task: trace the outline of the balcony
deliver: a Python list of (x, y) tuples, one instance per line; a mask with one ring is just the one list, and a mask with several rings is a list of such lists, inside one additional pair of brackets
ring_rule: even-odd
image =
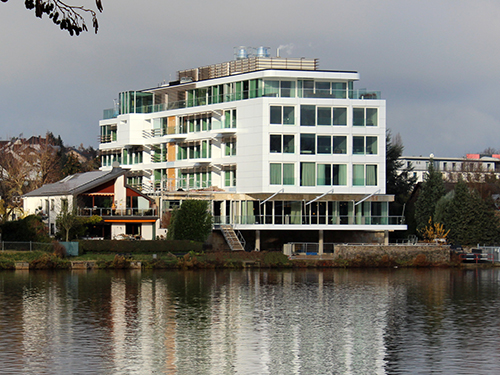
[(94, 216), (94, 215), (107, 218), (112, 217), (120, 218), (127, 217), (158, 217), (157, 209), (153, 208), (143, 209), (136, 208), (116, 209), (104, 207), (85, 207), (81, 208), (78, 208), (77, 213), (78, 216), (87, 217)]
[[(215, 104), (230, 102), (249, 99), (263, 97), (279, 97), (279, 92), (267, 92), (261, 89), (250, 90), (234, 93), (209, 96), (196, 97), (181, 101), (149, 105), (136, 106), (134, 111), (129, 113), (153, 113), (185, 108)], [(317, 90), (304, 89), (297, 89), (297, 96), (303, 98), (345, 99), (347, 92), (350, 99), (374, 100), (381, 99), (381, 95), (380, 91), (375, 91), (363, 89), (353, 90)], [(110, 119), (115, 118), (120, 114), (115, 108), (105, 109), (103, 113), (103, 119)]]
[(304, 226), (319, 225), (405, 225), (405, 216), (355, 216), (341, 215), (337, 216), (333, 215), (262, 215), (240, 216), (231, 217), (229, 216), (214, 216), (214, 225), (230, 224), (235, 225), (281, 225), (285, 226), (298, 225)]

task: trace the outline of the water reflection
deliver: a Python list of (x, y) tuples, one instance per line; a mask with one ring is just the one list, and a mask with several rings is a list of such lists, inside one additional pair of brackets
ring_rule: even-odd
[(4, 373), (119, 373), (218, 374), (320, 374), (467, 373), (488, 374), (500, 371), (500, 329), (497, 317), (499, 312), (499, 271), (495, 269), (473, 270), (415, 270), (192, 271), (143, 272), (139, 271), (0, 272), (0, 361)]

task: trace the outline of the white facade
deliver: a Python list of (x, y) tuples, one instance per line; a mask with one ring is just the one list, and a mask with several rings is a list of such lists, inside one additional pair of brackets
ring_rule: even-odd
[(132, 172), (127, 178), (127, 184), (138, 186), (144, 193), (161, 197), (163, 210), (168, 209), (170, 203), (191, 197), (212, 200), (216, 223), (229, 223), (240, 229), (277, 230), (346, 230), (381, 231), (406, 229), (399, 218), (388, 218), (388, 204), (394, 197), (385, 195), (385, 152), (386, 106), (379, 93), (355, 90), (353, 86), (360, 76), (355, 72), (316, 70), (317, 60), (268, 58), (251, 58), (180, 72), (177, 81), (157, 88), (120, 94), (119, 108), (105, 112), (107, 119), (100, 121), (102, 169), (107, 170), (115, 160)]
[(400, 173), (409, 168), (413, 168), (409, 175), (416, 178), (416, 182), (423, 182), (431, 161), (435, 170), (441, 171), (445, 179), (452, 181), (456, 181), (459, 175), (463, 177), (468, 174), (476, 174), (482, 181), (488, 174), (493, 174), (498, 176), (500, 169), (500, 155), (490, 155), (468, 154), (464, 157), (437, 157), (433, 155), (427, 156), (403, 156), (398, 159), (402, 162)]

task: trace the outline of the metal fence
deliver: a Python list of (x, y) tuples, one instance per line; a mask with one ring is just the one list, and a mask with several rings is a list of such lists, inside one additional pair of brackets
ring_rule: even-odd
[(49, 252), (53, 251), (53, 247), (52, 243), (47, 243), (27, 241), (26, 242), (16, 241), (0, 241), (1, 251), (44, 251)]

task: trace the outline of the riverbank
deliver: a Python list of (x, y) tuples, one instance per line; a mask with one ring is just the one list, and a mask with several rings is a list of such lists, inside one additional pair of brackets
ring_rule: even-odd
[(449, 254), (448, 249), (416, 249), (412, 252), (402, 250), (398, 253), (377, 246), (376, 250), (363, 249), (366, 251), (342, 249), (340, 255), (325, 254), (320, 256), (314, 255), (301, 255), (290, 257), (280, 252), (191, 252), (183, 254), (174, 254), (170, 252), (156, 253), (86, 253), (80, 256), (72, 257), (66, 257), (61, 254), (38, 251), (25, 252), (13, 251), (0, 251), (0, 269), (8, 270), (23, 269), (27, 270), (48, 269), (171, 269), (270, 268), (371, 268), (416, 267), (454, 267), (462, 265), (457, 257), (449, 256), (436, 256), (436, 252), (443, 254)]

